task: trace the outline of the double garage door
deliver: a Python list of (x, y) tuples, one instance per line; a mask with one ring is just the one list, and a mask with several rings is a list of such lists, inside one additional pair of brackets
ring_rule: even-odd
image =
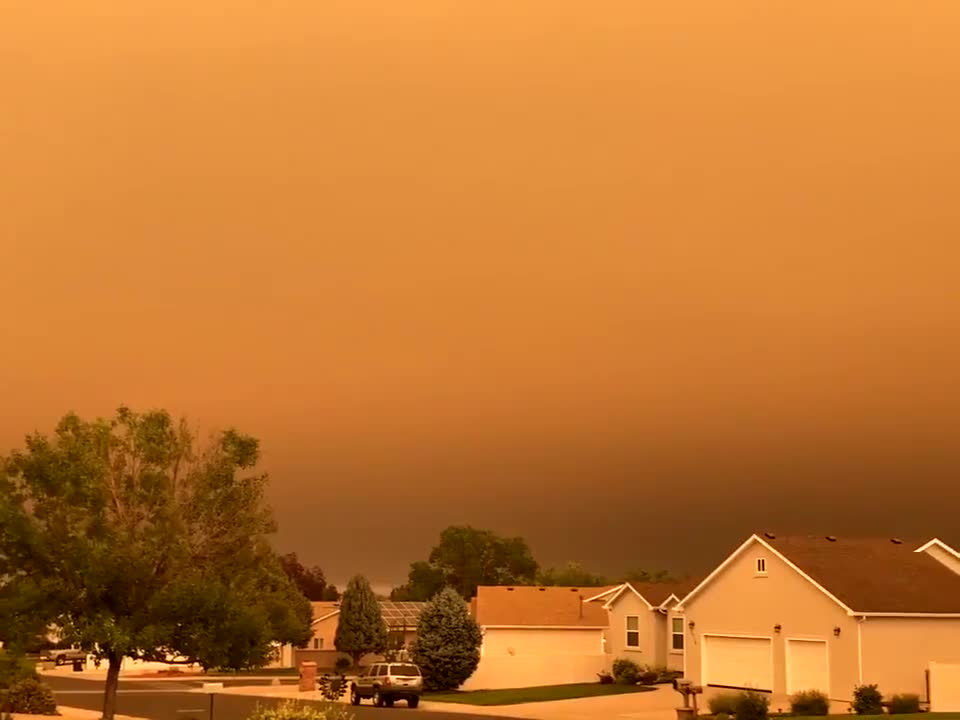
[[(702, 675), (704, 685), (773, 691), (774, 658), (772, 639), (763, 638), (720, 635), (704, 635), (702, 639)], [(784, 646), (786, 687), (788, 693), (814, 689), (829, 693), (829, 676), (827, 642), (822, 640), (806, 640), (786, 639)]]

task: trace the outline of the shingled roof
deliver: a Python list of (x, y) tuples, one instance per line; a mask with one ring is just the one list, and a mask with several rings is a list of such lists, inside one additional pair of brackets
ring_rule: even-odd
[(853, 611), (868, 613), (907, 613), (940, 614), (960, 613), (960, 576), (926, 552), (914, 552), (923, 542), (894, 541), (888, 538), (868, 538), (784, 537), (762, 538), (771, 546)]
[(593, 628), (606, 627), (608, 623), (606, 611), (599, 604), (584, 602), (594, 588), (513, 586), (479, 586), (476, 597), (471, 601), (471, 611), (480, 626), (536, 626)]
[(755, 542), (763, 543), (783, 557), (853, 614), (915, 614), (921, 615), (960, 614), (960, 575), (926, 552), (916, 552), (924, 543), (886, 538), (850, 538), (827, 536), (781, 536), (766, 533), (752, 536), (703, 582), (680, 600), (683, 606), (695, 596), (731, 561)]

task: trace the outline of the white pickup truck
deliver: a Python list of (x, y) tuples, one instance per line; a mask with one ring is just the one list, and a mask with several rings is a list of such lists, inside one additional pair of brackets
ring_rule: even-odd
[(86, 664), (87, 660), (87, 653), (81, 649), (71, 648), (52, 648), (42, 652), (41, 656), (41, 660), (50, 661), (54, 662), (58, 667), (78, 660)]

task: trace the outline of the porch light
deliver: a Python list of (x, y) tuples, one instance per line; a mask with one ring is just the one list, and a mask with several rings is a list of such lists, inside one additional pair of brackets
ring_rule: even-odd
[(774, 629), (775, 633), (779, 634), (780, 633), (782, 628), (780, 624), (776, 624), (774, 627)]
[(841, 633), (841, 629), (839, 626), (835, 626), (833, 630), (834, 635), (835, 637), (839, 637)]

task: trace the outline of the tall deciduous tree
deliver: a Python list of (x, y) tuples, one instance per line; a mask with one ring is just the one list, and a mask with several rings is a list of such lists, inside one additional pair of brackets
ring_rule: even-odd
[(425, 688), (429, 690), (451, 690), (457, 688), (472, 675), (478, 666), (480, 659), (481, 632), (461, 596), (451, 588), (445, 588), (423, 608), (418, 621), (417, 634), (412, 653), (414, 661), (422, 668)]
[(600, 575), (596, 575), (583, 568), (579, 563), (570, 562), (561, 568), (549, 568), (538, 573), (536, 581), (537, 585), (550, 586), (589, 587), (598, 587), (610, 584), (606, 578)]
[(664, 583), (675, 582), (676, 578), (667, 570), (663, 570), (649, 571), (640, 569), (636, 569), (628, 572), (621, 581), (626, 582), (641, 582)]
[(464, 598), (472, 598), (478, 585), (528, 584), (535, 580), (538, 566), (525, 540), (519, 537), (502, 537), (491, 531), (465, 526), (450, 526), (441, 533), (438, 544), (432, 549), (427, 562), (412, 563), (407, 584), (394, 590), (398, 599), (427, 600), (446, 586), (452, 587)]
[(341, 598), (340, 609), (334, 643), (337, 650), (349, 654), (356, 666), (364, 655), (371, 653), (383, 653), (387, 648), (387, 628), (383, 618), (380, 603), (366, 578), (359, 575), (350, 580)]
[(287, 575), (297, 586), (309, 601), (339, 600), (339, 594), (335, 586), (328, 584), (323, 571), (319, 566), (307, 567), (300, 562), (296, 553), (289, 553), (279, 557), (282, 568)]
[(0, 634), (16, 645), (23, 633), (35, 633), (38, 626), (54, 625), (61, 640), (84, 648), (108, 665), (102, 717), (113, 720), (120, 665), (124, 657), (148, 660), (180, 659), (207, 667), (248, 668), (267, 663), (276, 643), (303, 644), (310, 636), (311, 605), (285, 575), (268, 541), (275, 524), (263, 498), (268, 476), (253, 472), (259, 457), (258, 440), (231, 429), (218, 434), (202, 448), (185, 423), (160, 410), (139, 414), (121, 407), (113, 418), (86, 421), (70, 413), (60, 421), (53, 436), (28, 435), (25, 449), (15, 452), (0, 465), (0, 575), (5, 582), (0, 598)]

